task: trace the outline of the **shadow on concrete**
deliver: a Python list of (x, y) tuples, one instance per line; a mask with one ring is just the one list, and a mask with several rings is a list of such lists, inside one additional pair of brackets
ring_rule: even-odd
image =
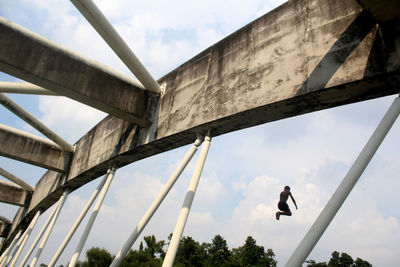
[(308, 78), (303, 84), (296, 94), (296, 96), (307, 94), (325, 87), (326, 85), (340, 67), (345, 61), (351, 53), (355, 50), (368, 34), (375, 26), (376, 22), (368, 12), (364, 11), (363, 10), (342, 34), (315, 68)]

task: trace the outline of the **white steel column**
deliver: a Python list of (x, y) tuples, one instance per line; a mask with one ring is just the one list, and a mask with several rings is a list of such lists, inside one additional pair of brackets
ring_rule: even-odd
[(7, 93), (24, 94), (45, 95), (57, 95), (57, 94), (44, 88), (30, 83), (14, 82), (0, 82), (0, 93)]
[(30, 265), (30, 267), (35, 267), (36, 264), (42, 252), (47, 241), (54, 226), (60, 212), (63, 206), (68, 195), (68, 191), (65, 191), (61, 197), (59, 201), (59, 204), (54, 215), (48, 228), (40, 244), (37, 252)]
[(101, 191), (98, 199), (94, 208), (84, 231), (77, 247), (74, 254), (71, 259), (70, 263), (67, 267), (74, 267), (76, 264), (88, 236), (100, 209), (106, 194), (113, 179), (116, 169), (115, 167), (110, 168), (108, 171), (107, 179)]
[(87, 20), (102, 37), (113, 50), (130, 70), (144, 86), (148, 90), (157, 93), (162, 92), (159, 85), (150, 74), (132, 51), (98, 8), (91, 0), (71, 0), (71, 1)]
[(30, 185), (26, 183), (21, 179), (17, 177), (0, 167), (0, 175), (6, 178), (16, 184), (20, 186), (24, 189), (28, 191), (33, 192), (34, 190), (34, 188)]
[(96, 198), (98, 194), (103, 187), (107, 179), (108, 174), (106, 174), (100, 182), (98, 186), (95, 190), (84, 208), (74, 224), (71, 228), (65, 239), (51, 260), (48, 266), (49, 267), (50, 267), (54, 266), (57, 261), (67, 245), (87, 213), (87, 212)]
[(168, 193), (190, 161), (197, 150), (202, 141), (198, 138), (193, 145), (186, 154), (185, 156), (167, 182), (159, 194), (150, 207), (140, 221), (122, 248), (114, 259), (110, 266), (111, 267), (115, 267), (119, 266), (122, 261), (125, 257), (129, 250), (137, 239), (140, 234), (152, 217)]
[(22, 242), (18, 250), (11, 263), (10, 267), (14, 267), (26, 243), (30, 236), (31, 232), (35, 225), (41, 213), (39, 210), (35, 215), (33, 219), (29, 225), (24, 235)]
[(73, 146), (66, 141), (55, 133), (45, 125), (16, 103), (11, 99), (4, 94), (0, 93), (0, 103), (12, 112), (28, 123), (33, 127), (53, 141), (61, 147), (65, 151), (69, 152), (73, 152)]
[(27, 231), (25, 231), (19, 239), (17, 243), (10, 254), (5, 263), (5, 266), (9, 266), (9, 264), (14, 257), (14, 256), (19, 249), (23, 241), (24, 240), (27, 233)]
[(400, 99), (398, 96), (394, 101), (363, 149), (337, 189), (307, 233), (294, 252), (284, 267), (294, 267), (301, 266), (324, 232), (342, 205), (368, 164), (397, 118), (400, 112)]
[(188, 188), (187, 193), (176, 224), (168, 250), (162, 266), (165, 267), (171, 267), (173, 264), (179, 244), (189, 213), (199, 181), (204, 165), (210, 145), (211, 138), (209, 134), (207, 134), (204, 140), (203, 146), (199, 155), (193, 175)]
[(19, 248), (22, 242), (25, 237), (26, 233), (26, 230), (20, 237), (18, 241), (12, 250), (7, 259), (5, 262), (5, 266), (9, 267), (9, 264), (18, 250), (19, 250)]
[(47, 227), (54, 216), (60, 204), (60, 201), (58, 201), (58, 202), (52, 213), (50, 215), (43, 226), (41, 230), (32, 244), (24, 258), (19, 266), (20, 267), (24, 267), (25, 264), (28, 260), (31, 255), (37, 244), (40, 240)]
[(18, 232), (9, 246), (5, 251), (0, 258), (0, 267), (6, 266), (5, 265), (6, 263), (9, 255), (15, 244), (21, 236), (22, 230), (19, 230)]

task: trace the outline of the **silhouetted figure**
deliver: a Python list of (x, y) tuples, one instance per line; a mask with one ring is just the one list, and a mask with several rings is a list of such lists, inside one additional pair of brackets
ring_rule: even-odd
[(276, 212), (276, 218), (278, 221), (281, 215), (291, 216), (292, 214), (287, 203), (288, 197), (290, 196), (297, 210), (297, 205), (290, 191), (290, 187), (289, 186), (285, 186), (284, 189), (285, 190), (280, 193), (280, 200), (278, 203), (278, 209), (281, 211)]

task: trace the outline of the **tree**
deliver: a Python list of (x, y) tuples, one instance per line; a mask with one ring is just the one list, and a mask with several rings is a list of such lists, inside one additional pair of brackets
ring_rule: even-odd
[(344, 252), (340, 254), (339, 252), (335, 251), (334, 251), (328, 263), (324, 262), (317, 263), (313, 260), (306, 261), (306, 263), (308, 263), (307, 267), (372, 267), (372, 265), (368, 262), (359, 258), (355, 261), (353, 259), (350, 255)]
[(142, 241), (139, 247), (139, 251), (134, 250), (130, 250), (127, 255), (121, 263), (121, 267), (137, 266), (150, 267), (157, 267), (162, 265), (162, 260), (160, 259), (165, 257), (165, 252), (163, 248), (165, 244), (165, 241), (157, 241), (154, 235), (150, 236), (145, 236), (144, 238), (145, 246), (144, 246)]
[(93, 247), (86, 252), (88, 266), (95, 267), (109, 266), (111, 263), (113, 258), (109, 252), (103, 248)]
[[(275, 255), (272, 249), (265, 250), (263, 246), (258, 246), (255, 239), (250, 236), (247, 238), (243, 246), (230, 250), (225, 239), (218, 235), (213, 238), (211, 243), (204, 243), (200, 244), (191, 237), (183, 237), (179, 244), (177, 254), (175, 258), (174, 267), (212, 267), (216, 266), (223, 267), (240, 267), (256, 266), (276, 267), (276, 262), (274, 259)], [(138, 251), (131, 249), (121, 263), (119, 267), (131, 267), (135, 266), (148, 267), (161, 267), (163, 259), (165, 255), (164, 247), (166, 242), (162, 240), (158, 242), (153, 234), (152, 236), (145, 236), (143, 241), (140, 243)], [(111, 264), (113, 257), (107, 250), (94, 247), (86, 251), (86, 261), (76, 263), (78, 267), (93, 267), (108, 266)], [(367, 265), (356, 265), (358, 267)], [(358, 259), (361, 264), (362, 260)], [(172, 240), (170, 235), (169, 240)]]
[(136, 251), (131, 249), (128, 253), (127, 255), (122, 262), (121, 261), (120, 267), (129, 267), (133, 266), (150, 267), (161, 267), (162, 263), (161, 259), (156, 258), (152, 257), (150, 253), (146, 252), (143, 250)]
[(208, 257), (209, 265), (212, 266), (225, 266), (229, 264), (231, 256), (231, 253), (227, 245), (227, 243), (220, 235), (216, 235), (212, 240), (212, 242), (208, 247)]
[(363, 260), (359, 258), (358, 257), (354, 263), (354, 266), (357, 267), (372, 267), (372, 265), (367, 261)]
[(200, 245), (197, 241), (194, 240), (190, 237), (183, 237), (179, 245), (175, 260), (175, 262), (174, 266), (186, 266), (184, 267), (193, 266), (198, 267), (205, 266), (206, 254), (205, 247)]
[(277, 262), (274, 258), (275, 256), (272, 249), (268, 249), (266, 254), (264, 246), (258, 246), (255, 239), (250, 236), (248, 236), (243, 246), (232, 250), (235, 255), (234, 263), (237, 264), (235, 261), (239, 260), (240, 266), (276, 266)]
[(329, 266), (325, 263), (327, 262), (322, 262), (318, 263), (314, 260), (308, 260), (304, 262), (309, 264), (307, 264), (307, 267), (326, 267)]
[(157, 241), (154, 235), (150, 236), (146, 236), (145, 235), (144, 240), (146, 244), (146, 248), (143, 250), (148, 253), (154, 258), (159, 257), (163, 258), (165, 257), (165, 253), (164, 249), (163, 249), (165, 245), (165, 241), (164, 240), (160, 241)]

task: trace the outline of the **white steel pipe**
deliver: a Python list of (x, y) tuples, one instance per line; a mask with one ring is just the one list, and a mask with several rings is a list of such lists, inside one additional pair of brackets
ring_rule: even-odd
[(15, 244), (21, 236), (22, 230), (19, 230), (13, 240), (9, 246), (5, 251), (0, 258), (0, 267), (6, 266), (5, 265), (6, 263), (9, 255)]
[(27, 233), (27, 231), (25, 231), (21, 236), (15, 246), (7, 259), (5, 263), (5, 266), (9, 267), (9, 264), (14, 257), (14, 256), (19, 249)]
[(54, 266), (67, 245), (87, 213), (87, 212), (96, 198), (98, 194), (103, 187), (107, 179), (108, 174), (106, 174), (100, 182), (98, 186), (92, 194), (92, 195), (84, 208), (72, 227), (61, 245), (51, 260), (48, 266), (48, 267), (52, 267)]
[(111, 267), (118, 267), (134, 243), (154, 214), (168, 193), (190, 161), (197, 150), (199, 145), (203, 142), (198, 137), (193, 146), (189, 150), (184, 157), (161, 191), (150, 207), (146, 212), (122, 248), (114, 259), (110, 266)]
[(5, 266), (7, 266), (8, 267), (10, 262), (13, 258), (17, 251), (18, 251), (21, 244), (26, 235), (26, 231), (24, 232), (23, 232), (18, 241), (12, 250), (7, 259), (5, 262)]
[(20, 186), (26, 190), (32, 192), (34, 191), (34, 188), (30, 185), (24, 182), (24, 181), (12, 174), (0, 167), (0, 175), (6, 178), (16, 184)]
[(186, 196), (177, 221), (167, 253), (163, 262), (163, 267), (172, 267), (176, 254), (181, 237), (186, 223), (188, 216), (197, 188), (207, 155), (210, 145), (211, 138), (208, 133), (205, 138), (199, 157), (188, 188)]
[(375, 153), (397, 118), (400, 113), (400, 99), (398, 96), (394, 101), (363, 149), (353, 164), (341, 183), (324, 208), (303, 239), (298, 246), (284, 267), (294, 267), (301, 266), (320, 238), (338, 211), (353, 188)]
[(57, 95), (57, 94), (44, 88), (30, 83), (14, 82), (0, 82), (0, 93), (7, 93), (24, 94), (45, 95)]
[(92, 227), (105, 197), (108, 190), (113, 179), (116, 169), (117, 168), (113, 167), (108, 172), (107, 179), (101, 191), (98, 199), (94, 208), (84, 231), (79, 242), (74, 254), (72, 257), (68, 267), (72, 267), (75, 266), (85, 243)]
[(40, 244), (36, 254), (33, 259), (30, 265), (30, 267), (35, 267), (36, 264), (44, 248), (57, 219), (63, 206), (68, 195), (68, 191), (65, 191), (61, 197), (59, 201), (59, 204), (53, 217), (42, 240)]
[(93, 27), (102, 37), (124, 63), (143, 85), (148, 90), (159, 94), (161, 91), (159, 84), (154, 79), (129, 47), (94, 3), (90, 0), (71, 0), (71, 1)]
[(21, 253), (24, 248), (26, 243), (29, 238), (32, 231), (32, 230), (36, 224), (37, 221), (41, 213), (39, 210), (35, 215), (28, 227), (25, 233), (21, 244), (18, 250), (11, 263), (10, 267), (14, 267)]
[(36, 118), (4, 94), (0, 93), (0, 103), (12, 112), (28, 123), (33, 127), (53, 141), (61, 147), (65, 151), (69, 152), (73, 152), (73, 146), (63, 139)]
[(43, 226), (41, 230), (32, 244), (24, 258), (19, 266), (20, 267), (24, 267), (25, 264), (28, 260), (36, 246), (40, 240), (42, 236), (47, 228), (50, 222), (54, 216), (60, 204), (60, 201), (58, 201), (58, 202), (52, 213), (50, 215)]

